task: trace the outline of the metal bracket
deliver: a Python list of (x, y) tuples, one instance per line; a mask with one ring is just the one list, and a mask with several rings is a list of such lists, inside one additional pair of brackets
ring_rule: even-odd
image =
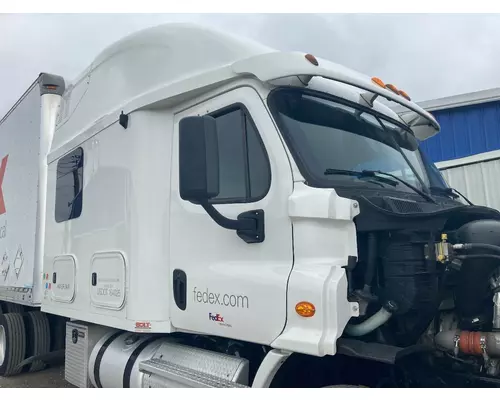
[(379, 94), (371, 92), (365, 92), (361, 94), (360, 95), (360, 99), (359, 104), (367, 106), (371, 108), (373, 107), (375, 99), (380, 96), (379, 95)]
[(122, 111), (119, 117), (119, 124), (125, 129), (127, 129), (128, 125), (129, 116), (128, 115), (123, 113), (123, 111)]

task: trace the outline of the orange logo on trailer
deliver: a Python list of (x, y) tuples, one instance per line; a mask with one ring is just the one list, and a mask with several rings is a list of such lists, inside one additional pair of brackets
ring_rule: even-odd
[(5, 173), (8, 159), (8, 155), (7, 155), (2, 159), (0, 167), (0, 215), (6, 213), (6, 209), (4, 199), (2, 186)]

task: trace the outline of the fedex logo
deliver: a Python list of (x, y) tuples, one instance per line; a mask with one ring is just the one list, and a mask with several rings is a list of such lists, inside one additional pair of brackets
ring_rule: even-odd
[(209, 313), (209, 318), (211, 321), (220, 322), (224, 322), (224, 318), (219, 314), (218, 313), (214, 315), (215, 314)]
[(6, 209), (3, 194), (2, 186), (6, 169), (8, 159), (8, 155), (7, 155), (2, 159), (0, 167), (0, 215), (6, 213)]

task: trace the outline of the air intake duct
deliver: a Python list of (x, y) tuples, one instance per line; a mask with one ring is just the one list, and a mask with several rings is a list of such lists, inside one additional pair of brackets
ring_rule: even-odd
[(381, 296), (382, 301), (390, 301), (396, 304), (397, 308), (396, 314), (404, 314), (412, 310), (420, 310), (435, 306), (438, 296), (438, 280), (435, 261), (425, 260), (424, 246), (431, 241), (429, 234), (403, 233), (393, 233), (386, 239), (381, 251), (382, 281), (383, 286)]
[(426, 329), (434, 317), (439, 305), (438, 274), (436, 268), (436, 262), (425, 258), (425, 245), (433, 243), (431, 233), (401, 232), (393, 232), (388, 237), (381, 241), (380, 251), (381, 265), (379, 284), (380, 289), (379, 298), (381, 302), (393, 304), (395, 308), (393, 316), (387, 325), (384, 336), (389, 335), (393, 344), (400, 346), (406, 346), (414, 343)]

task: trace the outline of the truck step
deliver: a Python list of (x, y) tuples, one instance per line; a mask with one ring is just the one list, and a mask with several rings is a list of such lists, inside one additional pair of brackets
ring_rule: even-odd
[(143, 387), (149, 388), (182, 387), (209, 388), (249, 388), (247, 386), (209, 374), (185, 367), (179, 365), (168, 361), (164, 361), (156, 358), (146, 361), (140, 363), (139, 370), (144, 373), (143, 382)]

